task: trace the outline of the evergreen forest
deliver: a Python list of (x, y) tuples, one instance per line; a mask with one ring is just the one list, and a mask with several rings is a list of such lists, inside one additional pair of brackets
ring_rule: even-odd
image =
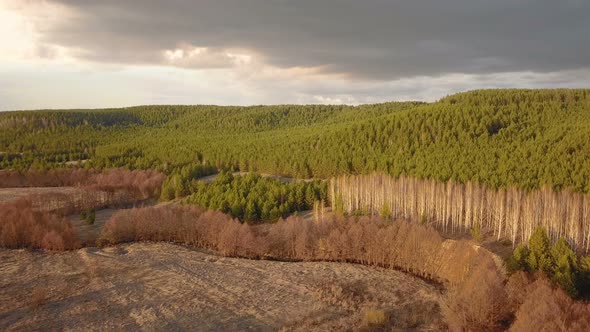
[(288, 105), (240, 107), (203, 105), (195, 106), (142, 106), (118, 109), (17, 111), (0, 113), (0, 169), (24, 171), (31, 168), (41, 170), (64, 167), (154, 169), (169, 175), (190, 173), (196, 175), (209, 174), (217, 170), (251, 171), (300, 178), (327, 178), (339, 175), (383, 173), (396, 177), (403, 176), (461, 183), (474, 182), (493, 189), (512, 186), (527, 190), (548, 186), (557, 190), (565, 189), (585, 193), (590, 192), (590, 90), (569, 89), (543, 90), (510, 89), (506, 90), (478, 90), (451, 95), (433, 103), (401, 102), (353, 106), (331, 105)]

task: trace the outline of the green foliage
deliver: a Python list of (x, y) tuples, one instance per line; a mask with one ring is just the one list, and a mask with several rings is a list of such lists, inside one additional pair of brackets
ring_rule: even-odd
[(479, 90), (453, 95), (433, 103), (391, 103), (355, 106), (293, 105), (241, 107), (195, 106), (146, 106), (122, 109), (18, 112), (8, 112), (0, 115), (0, 169), (50, 168), (65, 167), (64, 163), (90, 159), (84, 166), (97, 168), (122, 167), (143, 169), (152, 168), (170, 174), (184, 165), (207, 162), (215, 168), (253, 171), (301, 178), (312, 177), (324, 178), (341, 174), (383, 172), (395, 176), (403, 175), (461, 182), (474, 181), (494, 188), (514, 185), (526, 189), (538, 188), (546, 185), (557, 189), (570, 188), (582, 192), (590, 192), (590, 164), (586, 161), (590, 151), (590, 90)]
[(585, 256), (579, 258), (578, 274), (577, 278), (578, 282), (578, 289), (581, 297), (590, 298), (590, 256)]
[(507, 268), (509, 272), (524, 271), (528, 271), (528, 266), (527, 261), (530, 252), (528, 248), (524, 244), (520, 244), (514, 249), (512, 256), (508, 260), (507, 264)]
[(577, 296), (576, 284), (576, 274), (578, 270), (578, 264), (576, 255), (563, 238), (560, 238), (550, 250), (553, 267), (551, 280), (556, 283), (561, 286), (560, 287), (573, 296)]
[(529, 254), (526, 259), (527, 269), (530, 271), (542, 271), (548, 274), (552, 272), (553, 264), (550, 248), (551, 244), (545, 228), (541, 227), (535, 229), (528, 242)]
[(474, 241), (478, 242), (478, 243), (482, 242), (483, 238), (483, 236), (481, 233), (481, 231), (479, 223), (475, 223), (471, 230), (470, 231), (472, 237)]
[(334, 212), (340, 215), (344, 214), (345, 210), (344, 211), (344, 206), (343, 199), (341, 193), (340, 195), (339, 193), (335, 199), (334, 206), (333, 208)]
[(420, 222), (422, 225), (426, 225), (428, 222), (428, 218), (426, 214), (425, 213), (421, 213), (420, 216)]
[(391, 219), (392, 215), (392, 213), (391, 208), (390, 208), (388, 203), (384, 203), (380, 211), (380, 216), (386, 219)]
[(80, 215), (80, 220), (84, 220), (88, 225), (92, 225), (95, 223), (96, 217), (95, 213), (95, 209), (86, 209), (88, 210), (83, 210)]
[(590, 256), (578, 258), (575, 253), (562, 237), (552, 246), (544, 228), (541, 227), (535, 230), (528, 244), (528, 248), (522, 244), (518, 245), (509, 259), (507, 265), (509, 272), (526, 271), (533, 273), (538, 272), (543, 272), (556, 284), (573, 297), (590, 295)]
[(172, 173), (163, 183), (161, 191), (160, 200), (166, 201), (186, 196), (191, 193), (192, 188), (197, 186), (198, 179), (207, 175), (213, 174), (217, 171), (213, 166), (206, 164), (198, 164), (193, 163), (180, 167), (170, 173)]
[(274, 221), (280, 218), (285, 217), (296, 211), (311, 210), (316, 200), (325, 200), (327, 190), (326, 183), (321, 181), (285, 183), (277, 179), (268, 178), (252, 173), (245, 176), (235, 176), (225, 171), (220, 173), (216, 179), (209, 184), (202, 181), (196, 182), (191, 188), (192, 194), (185, 200), (189, 203), (221, 211), (246, 222), (259, 221)]

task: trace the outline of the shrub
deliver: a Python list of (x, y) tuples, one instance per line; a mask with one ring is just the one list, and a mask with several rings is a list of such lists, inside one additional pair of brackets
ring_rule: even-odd
[(86, 215), (85, 222), (89, 225), (93, 225), (95, 222), (96, 218), (96, 214), (95, 209), (89, 209)]
[(508, 280), (505, 287), (511, 307), (515, 310), (523, 303), (527, 295), (527, 291), (528, 287), (533, 281), (529, 273), (523, 271), (519, 271), (512, 274)]
[(588, 298), (590, 297), (590, 256), (580, 257), (579, 264), (579, 269), (577, 277), (578, 290), (581, 297)]
[(373, 300), (368, 295), (366, 283), (362, 280), (343, 281), (333, 280), (328, 280), (319, 284), (316, 290), (316, 294), (319, 300), (329, 304), (339, 306), (351, 310), (357, 310), (364, 304)]
[(0, 204), (0, 247), (11, 248), (34, 248), (52, 250), (62, 250), (73, 249), (79, 247), (79, 242), (72, 226), (68, 221), (55, 215), (44, 212), (34, 210), (30, 199), (23, 198), (8, 203)]
[(479, 223), (475, 223), (473, 227), (470, 232), (473, 239), (475, 241), (479, 243), (481, 243), (483, 239), (483, 234), (482, 236), (481, 231)]
[(453, 330), (493, 331), (498, 329), (505, 325), (510, 316), (510, 308), (503, 282), (504, 278), (495, 263), (490, 259), (485, 259), (477, 263), (475, 267), (469, 274), (464, 282), (456, 286), (448, 292), (443, 308), (443, 314), (447, 320), (449, 327)]
[(254, 257), (271, 257), (283, 259), (347, 261), (400, 269), (426, 278), (457, 283), (464, 279), (468, 269), (464, 266), (486, 255), (483, 249), (477, 250), (466, 241), (452, 241), (443, 245), (443, 238), (431, 227), (401, 220), (389, 222), (378, 216), (351, 218), (337, 216), (314, 222), (291, 217), (270, 225), (251, 226), (241, 223), (218, 211), (207, 211), (191, 206), (169, 205), (125, 210), (115, 213), (103, 228), (99, 240), (100, 245), (113, 244), (132, 241), (168, 241), (216, 250), (227, 256)]
[(387, 203), (384, 203), (380, 211), (380, 216), (387, 220), (391, 218), (392, 217), (392, 213), (391, 209)]
[(551, 273), (552, 267), (552, 262), (550, 252), (550, 240), (544, 227), (540, 227), (535, 229), (528, 243), (529, 253), (525, 261), (526, 261), (527, 267), (529, 271), (542, 271), (546, 273)]
[(382, 310), (377, 310), (374, 309), (370, 310), (366, 310), (364, 319), (366, 324), (372, 326), (381, 326), (385, 325), (388, 321), (388, 318), (386, 312)]
[(560, 238), (551, 249), (552, 267), (551, 280), (558, 285), (565, 291), (573, 297), (577, 296), (578, 292), (576, 288), (576, 283), (575, 276), (578, 270), (578, 264), (576, 255), (567, 244), (563, 238)]
[(514, 323), (511, 327), (511, 331), (583, 331), (587, 331), (590, 324), (590, 305), (582, 302), (575, 302), (561, 289), (554, 289), (548, 279), (544, 277), (541, 277), (528, 287), (524, 301), (516, 313), (516, 319)]
[(42, 288), (40, 287), (34, 289), (31, 295), (31, 300), (30, 305), (31, 309), (36, 309), (43, 305), (46, 302), (47, 298), (47, 292), (46, 288)]
[(42, 239), (41, 246), (43, 249), (57, 251), (61, 251), (65, 250), (65, 246), (64, 241), (61, 235), (59, 235), (56, 231), (52, 230), (45, 234)]
[(525, 245), (521, 243), (516, 247), (511, 256), (508, 260), (507, 264), (507, 268), (509, 272), (524, 271), (529, 271), (527, 261), (529, 254), (529, 249)]

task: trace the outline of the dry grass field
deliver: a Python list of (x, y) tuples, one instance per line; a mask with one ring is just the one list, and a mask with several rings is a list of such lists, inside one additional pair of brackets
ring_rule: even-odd
[(23, 197), (34, 195), (62, 194), (69, 195), (73, 195), (84, 189), (77, 187), (23, 187), (21, 188), (0, 188), (0, 203), (7, 202)]
[(419, 279), (397, 271), (342, 263), (318, 262), (289, 262), (261, 261), (219, 257), (205, 252), (165, 243), (138, 243), (101, 249), (91, 248), (53, 254), (23, 250), (0, 250), (0, 331), (28, 330), (155, 330), (228, 331), (245, 330), (268, 331), (281, 329), (288, 330), (311, 331), (372, 329), (375, 315), (381, 319), (378, 323), (395, 329), (439, 330), (444, 328), (439, 310), (440, 292), (435, 287)]

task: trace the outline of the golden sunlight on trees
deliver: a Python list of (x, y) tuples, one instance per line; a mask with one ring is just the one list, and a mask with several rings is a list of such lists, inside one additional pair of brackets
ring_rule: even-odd
[(528, 192), (514, 188), (502, 189), (489, 189), (472, 183), (462, 184), (451, 181), (443, 182), (404, 177), (396, 178), (384, 175), (375, 175), (338, 177), (331, 180), (329, 191), (331, 204), (349, 213), (368, 208), (371, 214), (383, 213), (384, 209), (391, 210), (394, 217), (418, 220), (424, 218), (445, 230), (473, 230), (481, 227), (492, 230), (498, 239), (504, 238), (512, 240), (513, 243), (526, 242), (533, 236), (533, 231), (539, 227), (545, 227), (550, 238), (543, 241), (555, 241), (559, 238), (563, 238), (577, 249), (590, 250), (590, 195), (566, 191), (557, 192), (547, 188)]

